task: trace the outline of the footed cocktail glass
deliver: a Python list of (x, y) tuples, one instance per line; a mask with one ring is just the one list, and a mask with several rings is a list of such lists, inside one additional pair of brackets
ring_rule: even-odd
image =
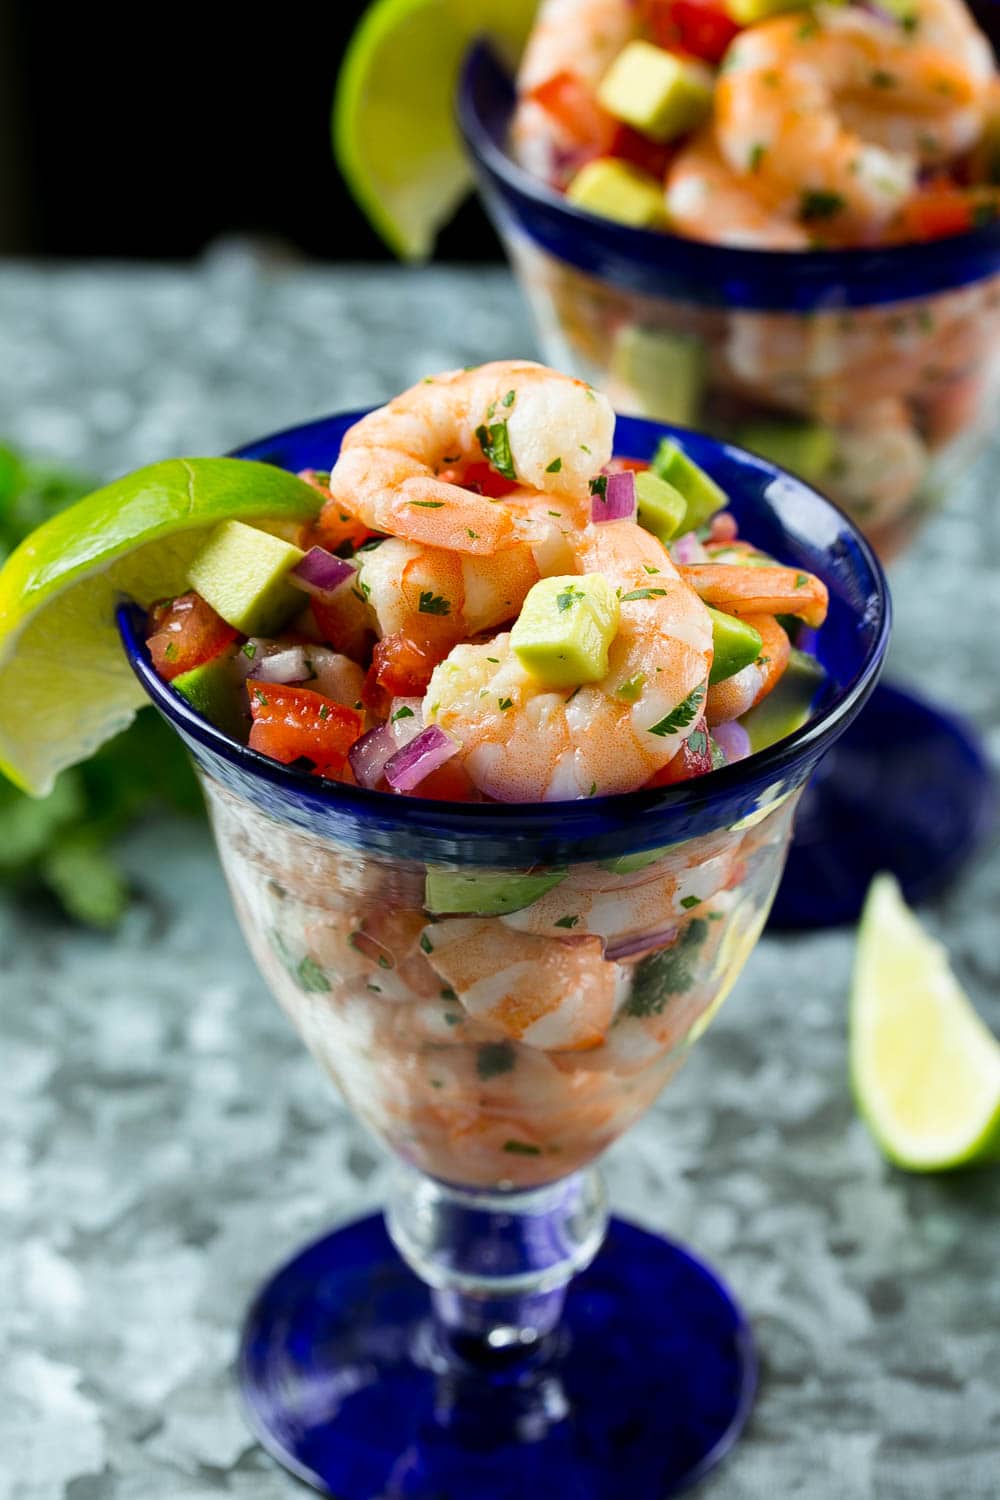
[[(742, 533), (783, 561), (821, 575), (830, 589), (830, 615), (816, 642), (830, 684), (810, 723), (773, 747), (702, 779), (627, 796), (554, 804), (461, 804), (393, 796), (317, 779), (231, 743), (154, 674), (144, 648), (140, 616), (124, 605), (119, 616), (126, 651), (149, 696), (184, 737), (199, 770), (238, 916), (257, 965), (317, 1060), (399, 1163), (388, 1213), (338, 1230), (305, 1250), (268, 1281), (248, 1317), (240, 1376), (252, 1423), (265, 1446), (294, 1473), (343, 1500), (377, 1497), (510, 1497), (529, 1483), (578, 1500), (659, 1500), (706, 1471), (734, 1442), (751, 1404), (756, 1370), (749, 1328), (731, 1296), (708, 1268), (665, 1239), (609, 1219), (594, 1159), (648, 1107), (710, 1021), (756, 943), (782, 869), (798, 793), (825, 751), (858, 711), (876, 682), (888, 638), (888, 602), (880, 569), (868, 545), (833, 505), (768, 463), (687, 433), (689, 452), (727, 490)], [(292, 469), (331, 465), (353, 413), (277, 434), (241, 452)], [(639, 419), (620, 420), (615, 445), (623, 456), (646, 458), (667, 429)]]

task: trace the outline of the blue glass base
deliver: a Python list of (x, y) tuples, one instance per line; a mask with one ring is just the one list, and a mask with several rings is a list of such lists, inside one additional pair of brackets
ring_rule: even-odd
[(883, 870), (895, 873), (909, 902), (917, 904), (938, 894), (951, 882), (989, 835), (996, 815), (996, 788), (993, 775), (973, 729), (905, 691), (883, 683), (878, 685), (864, 709), (825, 758), (801, 799), (785, 874), (772, 911), (771, 926), (792, 929), (828, 927), (856, 921), (872, 876)]
[(429, 1292), (392, 1249), (380, 1215), (346, 1226), (305, 1249), (266, 1284), (248, 1314), (239, 1377), (252, 1425), (263, 1446), (293, 1474), (339, 1500), (525, 1500), (526, 1494), (576, 1500), (662, 1500), (695, 1481), (722, 1458), (738, 1436), (752, 1404), (757, 1369), (750, 1330), (738, 1307), (713, 1273), (678, 1246), (614, 1219), (603, 1249), (569, 1287), (562, 1323), (534, 1352), (489, 1350), (458, 1355), (431, 1326)]

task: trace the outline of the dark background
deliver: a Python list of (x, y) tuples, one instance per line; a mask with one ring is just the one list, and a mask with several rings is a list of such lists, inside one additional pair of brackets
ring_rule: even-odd
[[(222, 235), (253, 234), (301, 255), (329, 260), (390, 258), (339, 178), (330, 147), (329, 116), (334, 79), (347, 40), (364, 5), (361, 0), (285, 1), (266, 6), (172, 0), (166, 5), (0, 0), (0, 253), (69, 257), (188, 258)], [(440, 239), (440, 258), (474, 260), (498, 257), (496, 242), (477, 204), (471, 201)]]

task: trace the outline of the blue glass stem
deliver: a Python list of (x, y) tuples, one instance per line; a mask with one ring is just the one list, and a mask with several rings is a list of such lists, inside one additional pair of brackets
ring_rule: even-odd
[(523, 1191), (469, 1191), (447, 1186), (408, 1168), (398, 1168), (385, 1215), (389, 1233), (402, 1258), (431, 1289), (439, 1350), (474, 1363), (495, 1364), (537, 1347), (558, 1324), (569, 1280), (592, 1261), (604, 1238), (608, 1220), (606, 1197), (600, 1174), (593, 1167), (550, 1185)]

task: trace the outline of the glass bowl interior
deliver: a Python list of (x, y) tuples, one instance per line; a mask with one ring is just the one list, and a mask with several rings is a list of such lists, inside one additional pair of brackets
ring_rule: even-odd
[[(820, 575), (830, 591), (830, 616), (815, 642), (831, 685), (817, 714), (798, 731), (763, 751), (700, 780), (618, 796), (556, 804), (469, 804), (396, 797), (313, 777), (235, 743), (198, 714), (155, 673), (145, 648), (142, 612), (124, 603), (118, 614), (125, 653), (148, 696), (181, 735), (200, 767), (228, 789), (276, 819), (355, 848), (402, 858), (505, 868), (615, 857), (659, 847), (733, 824), (805, 782), (820, 757), (858, 712), (876, 683), (889, 639), (890, 607), (885, 577), (871, 548), (857, 529), (830, 501), (767, 462), (731, 445), (644, 419), (621, 417), (616, 427), (616, 453), (634, 458), (649, 459), (663, 435), (679, 436), (695, 461), (708, 470), (727, 493), (741, 534), (784, 562)], [(351, 412), (322, 418), (246, 444), (235, 456), (268, 462), (290, 470), (330, 468), (345, 430), (363, 413)]]

